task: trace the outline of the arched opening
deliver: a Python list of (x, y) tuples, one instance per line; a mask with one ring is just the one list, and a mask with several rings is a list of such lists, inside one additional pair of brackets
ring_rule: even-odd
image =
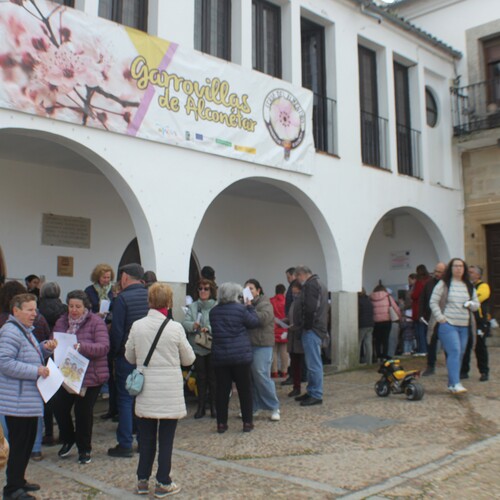
[(381, 281), (387, 287), (391, 288), (395, 298), (406, 289), (408, 274), (415, 272), (416, 265), (425, 264), (429, 270), (440, 260), (447, 261), (450, 257), (447, 245), (441, 232), (434, 222), (424, 213), (411, 207), (399, 207), (388, 212), (380, 219), (374, 228), (366, 248), (363, 266), (363, 285), (368, 293)]
[(340, 272), (332, 273), (331, 269), (340, 269), (336, 248), (330, 231), (321, 213), (311, 200), (295, 187), (284, 182), (261, 178), (248, 178), (230, 185), (215, 198), (207, 210), (196, 234), (193, 247), (201, 266), (210, 265), (215, 269), (218, 282), (231, 281), (242, 283), (249, 278), (259, 279), (267, 295), (272, 296), (276, 285), (283, 282), (286, 286), (285, 269), (300, 263), (308, 265), (327, 284), (334, 274), (339, 279)]
[[(33, 273), (60, 284), (63, 294), (72, 289), (81, 288), (88, 284), (90, 272), (97, 263), (106, 262), (115, 267), (120, 261), (123, 251), (135, 237), (139, 237), (142, 246), (150, 247), (151, 238), (147, 221), (135, 196), (121, 176), (109, 163), (84, 146), (61, 136), (33, 130), (21, 129), (2, 129), (0, 133), (0, 177), (2, 181), (3, 192), (0, 202), (0, 242), (9, 266), (9, 278), (17, 278)], [(79, 226), (72, 223), (76, 220), (88, 222), (88, 237), (83, 243), (78, 236)], [(71, 257), (72, 268), (64, 270), (58, 266), (58, 257)], [(42, 222), (47, 214), (60, 217), (57, 224), (49, 228)], [(56, 241), (49, 246), (44, 238), (49, 230)]]

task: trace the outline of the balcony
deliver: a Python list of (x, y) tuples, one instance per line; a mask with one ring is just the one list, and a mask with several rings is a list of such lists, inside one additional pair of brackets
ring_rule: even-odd
[(421, 167), (421, 132), (400, 124), (396, 124), (397, 140), (397, 148), (398, 170), (400, 174), (411, 176), (422, 180)]
[(361, 138), (362, 160), (364, 164), (381, 168), (388, 169), (388, 120), (368, 112), (361, 111)]
[(488, 130), (500, 127), (500, 79), (494, 79), (477, 83), (462, 87), (451, 87), (450, 89), (452, 100), (452, 114), (454, 135), (458, 137), (482, 130)]
[(313, 103), (313, 131), (315, 146), (317, 151), (325, 152), (329, 154), (336, 155), (337, 153), (337, 147), (335, 138), (336, 122), (336, 100), (315, 93)]

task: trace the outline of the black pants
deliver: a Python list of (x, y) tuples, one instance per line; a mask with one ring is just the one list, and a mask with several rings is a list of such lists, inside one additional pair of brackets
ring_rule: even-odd
[(45, 403), (44, 404), (44, 435), (48, 437), (53, 437), (53, 420), (54, 416), (53, 411), (53, 406), (52, 399)]
[(138, 479), (149, 479), (151, 475), (156, 454), (157, 444), (159, 449), (158, 458), (157, 481), (163, 484), (169, 484), (172, 482), (170, 476), (173, 446), (174, 438), (177, 424), (177, 420), (173, 419), (157, 419), (139, 418), (137, 423), (139, 431), (139, 447), (140, 453), (137, 474)]
[(438, 333), (438, 328), (439, 324), (437, 323), (434, 327), (428, 347), (428, 353), (427, 364), (430, 368), (434, 368), (436, 363), (437, 355)]
[(374, 325), (373, 334), (375, 353), (377, 358), (383, 358), (388, 357), (388, 349), (389, 337), (392, 325), (392, 321), (386, 321), (382, 322), (376, 322)]
[(30, 457), (37, 431), (38, 417), (27, 417), (5, 416), (9, 437), (10, 452), (7, 464), (6, 479), (6, 484), (3, 490), (4, 495), (10, 495), (20, 488), (22, 488), (26, 482), (25, 477), (25, 473)]
[[(62, 386), (56, 394), (54, 401), (54, 411), (60, 432), (60, 439), (65, 443), (76, 443), (79, 453), (91, 452), (92, 448), (93, 410), (100, 391), (101, 386), (96, 387), (88, 387), (84, 397), (67, 392)], [(71, 411), (74, 405), (75, 424), (74, 426)]]
[[(477, 366), (480, 373), (488, 375), (489, 374), (488, 357), (488, 353), (486, 344), (486, 340), (485, 336), (476, 335), (476, 340), (475, 351), (477, 362)], [(473, 342), (473, 336), (470, 331), (467, 345), (462, 361), (461, 370), (461, 374), (468, 374), (470, 369), (470, 360)]]
[(113, 416), (118, 415), (117, 396), (115, 381), (114, 372), (114, 359), (108, 354), (108, 364), (109, 372), (108, 387), (109, 391), (108, 408), (108, 413)]
[(244, 423), (253, 423), (253, 413), (252, 388), (250, 364), (238, 365), (216, 366), (215, 371), (217, 388), (216, 399), (217, 424), (227, 424), (228, 418), (228, 412), (229, 396), (233, 380), (236, 383), (242, 415), (242, 419)]
[(212, 402), (215, 402), (216, 384), (215, 373), (211, 361), (211, 354), (201, 356), (197, 354), (195, 362), (196, 380), (198, 391), (198, 399), (199, 407), (204, 409), (207, 396), (207, 392), (209, 389)]

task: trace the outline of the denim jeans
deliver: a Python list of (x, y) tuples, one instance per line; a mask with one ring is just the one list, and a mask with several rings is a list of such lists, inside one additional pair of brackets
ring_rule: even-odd
[(138, 428), (140, 432), (139, 445), (140, 454), (137, 472), (138, 479), (149, 479), (151, 474), (156, 455), (157, 445), (158, 443), (158, 467), (156, 477), (157, 481), (163, 484), (169, 484), (172, 482), (170, 476), (173, 445), (177, 423), (177, 419), (160, 419), (138, 418)]
[(427, 325), (418, 320), (415, 324), (415, 329), (417, 344), (417, 352), (427, 354)]
[(271, 369), (273, 354), (273, 347), (261, 347), (253, 346), (253, 360), (251, 366), (253, 405), (253, 411), (260, 410), (275, 410), (279, 409), (279, 401), (276, 394), (276, 387), (274, 382), (271, 378)]
[(37, 427), (37, 431), (34, 444), (33, 447), (32, 452), (41, 452), (42, 448), (43, 430), (43, 417), (38, 417)]
[(133, 440), (133, 415), (134, 397), (130, 396), (125, 387), (126, 378), (134, 370), (134, 365), (130, 364), (122, 355), (115, 359), (115, 379), (117, 395), (118, 416), (119, 420), (116, 434), (118, 443), (121, 447), (129, 449), (132, 448)]
[(323, 367), (321, 355), (321, 346), (322, 342), (320, 337), (312, 330), (307, 330), (302, 333), (302, 341), (307, 368), (307, 391), (308, 395), (319, 400), (323, 398)]
[[(363, 327), (359, 329), (358, 337), (360, 344), (360, 362), (363, 362), (367, 364), (371, 364), (373, 357), (373, 342), (372, 337), (373, 327)], [(363, 355), (361, 358), (361, 352), (362, 351)]]
[(398, 344), (399, 332), (400, 328), (398, 322), (392, 322), (388, 341), (388, 356), (392, 358), (394, 357), (397, 349)]
[(468, 326), (455, 326), (447, 323), (440, 323), (438, 329), (438, 335), (442, 345), (447, 355), (446, 360), (448, 372), (448, 383), (450, 387), (460, 382), (460, 370), (463, 354), (464, 354), (468, 339)]

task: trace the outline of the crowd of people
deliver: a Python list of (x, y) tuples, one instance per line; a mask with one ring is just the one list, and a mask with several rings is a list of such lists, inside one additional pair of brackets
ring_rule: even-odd
[(440, 262), (436, 264), (433, 273), (429, 273), (425, 265), (417, 265), (416, 272), (408, 275), (408, 289), (396, 299), (382, 283), (378, 284), (369, 296), (364, 290), (358, 294), (358, 316), (360, 351), (360, 361), (368, 364), (401, 355), (423, 356), (427, 358), (427, 366), (422, 376), (434, 375), (439, 340), (445, 353), (448, 373), (448, 390), (453, 394), (460, 394), (468, 391), (460, 381), (469, 377), (471, 351), (473, 347), (477, 358), (477, 366), (480, 373), (479, 381), (486, 382), (489, 378), (488, 353), (486, 343), (491, 328), (490, 299), (491, 292), (488, 284), (482, 281), (483, 270), (477, 265), (468, 266), (462, 259), (454, 258), (447, 264)]
[[(209, 265), (202, 269), (194, 297), (186, 299), (185, 317), (181, 323), (172, 318), (173, 292), (169, 285), (157, 281), (153, 271), (145, 272), (140, 264), (132, 263), (119, 268), (116, 284), (112, 267), (101, 263), (91, 272), (91, 286), (68, 293), (64, 305), (59, 285), (54, 282), (42, 283), (36, 275), (27, 275), (24, 286), (14, 279), (0, 287), (0, 418), (10, 446), (3, 499), (31, 499), (40, 486), (25, 479), (28, 461), (42, 459), (42, 445), (61, 445), (57, 456), (66, 460), (76, 447), (79, 464), (91, 463), (94, 407), (100, 393), (109, 394), (109, 409), (103, 417), (117, 420), (116, 444), (107, 451), (110, 457), (129, 458), (134, 455), (134, 434), (139, 452), (136, 494), (149, 494), (153, 463), (159, 455), (153, 495), (158, 499), (181, 491), (170, 477), (173, 443), (178, 420), (186, 416), (186, 391), (182, 367), (191, 367), (196, 379), (197, 408), (193, 418), (204, 418), (208, 406), (212, 418), (216, 419), (216, 432), (222, 434), (228, 430), (228, 407), (234, 382), (239, 398), (243, 433), (254, 429), (254, 417), (260, 412), (268, 412), (271, 421), (278, 422), (281, 418), (275, 380), (281, 376), (283, 385), (290, 384), (294, 387), (288, 395), (305, 407), (323, 403), (323, 377), (322, 344), (328, 333), (328, 296), (326, 288), (306, 265), (287, 269), (288, 288), (278, 283), (273, 297), (267, 298), (258, 279), (250, 278), (243, 285), (226, 282), (217, 287), (214, 270)], [(67, 343), (88, 362), (79, 393), (64, 383), (51, 399), (44, 403), (37, 386), (37, 379), (51, 376), (47, 361), (57, 353), (58, 340), (63, 344)], [(133, 377), (141, 377), (140, 391), (132, 392), (130, 386)], [(305, 375), (307, 382), (306, 392), (301, 392), (301, 383)], [(54, 432), (54, 417), (59, 431), (57, 441)]]

